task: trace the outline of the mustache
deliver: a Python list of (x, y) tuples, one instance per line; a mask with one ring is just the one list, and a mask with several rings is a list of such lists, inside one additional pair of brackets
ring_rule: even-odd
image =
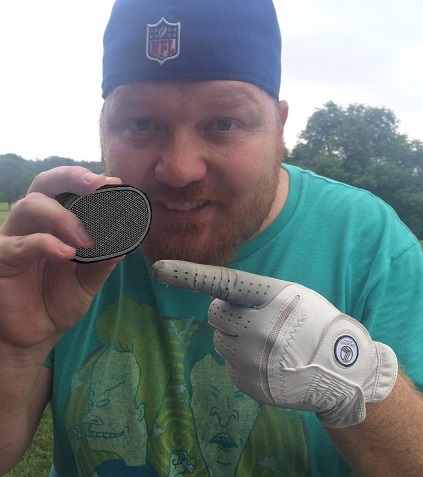
[(217, 202), (225, 204), (230, 202), (227, 196), (220, 193), (208, 186), (196, 183), (192, 183), (182, 188), (175, 188), (165, 185), (161, 185), (153, 190), (145, 191), (150, 200), (158, 202), (198, 202), (202, 201), (209, 202)]

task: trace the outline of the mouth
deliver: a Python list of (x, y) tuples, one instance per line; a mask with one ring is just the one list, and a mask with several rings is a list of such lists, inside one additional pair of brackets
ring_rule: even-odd
[(102, 439), (109, 438), (118, 438), (122, 437), (125, 433), (125, 431), (122, 431), (118, 433), (97, 432), (96, 432), (92, 431), (88, 434), (87, 438), (98, 438)]
[(206, 201), (184, 202), (175, 202), (170, 201), (166, 202), (159, 202), (160, 205), (165, 208), (171, 211), (184, 212), (186, 212), (203, 208), (206, 204), (207, 205), (211, 203)]
[(234, 448), (237, 448), (238, 446), (232, 437), (232, 436), (227, 433), (219, 433), (214, 436), (209, 442), (218, 446), (223, 450), (227, 451)]
[(206, 222), (212, 218), (216, 212), (215, 203), (210, 201), (202, 200), (200, 201), (156, 201), (153, 210), (153, 216), (160, 221), (164, 221), (164, 223), (183, 224)]

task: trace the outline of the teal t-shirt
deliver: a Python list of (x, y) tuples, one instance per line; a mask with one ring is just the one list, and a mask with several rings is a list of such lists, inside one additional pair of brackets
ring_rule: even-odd
[[(291, 476), (350, 476), (351, 472), (314, 414), (281, 409), (260, 404), (238, 390), (227, 376), (223, 360), (215, 353), (212, 342), (213, 330), (206, 322), (211, 297), (166, 286), (153, 281), (150, 275), (150, 265), (138, 250), (119, 264), (94, 301), (88, 314), (58, 342), (48, 361), (54, 372), (52, 406), (54, 422), (54, 465), (51, 476), (81, 477), (109, 475), (174, 477), (183, 475), (232, 477)], [(419, 337), (423, 336), (423, 257), (419, 243), (390, 207), (369, 193), (315, 175), (292, 166), (285, 166), (290, 176), (290, 189), (286, 205), (276, 219), (265, 231), (242, 247), (232, 268), (300, 283), (322, 294), (338, 308), (364, 324), (374, 340), (386, 343), (394, 349), (402, 366), (419, 387), (423, 389), (423, 348)]]

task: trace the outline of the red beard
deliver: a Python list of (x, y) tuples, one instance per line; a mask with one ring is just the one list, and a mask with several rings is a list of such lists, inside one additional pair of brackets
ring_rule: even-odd
[(176, 224), (154, 223), (154, 206), (152, 216), (152, 224), (148, 234), (141, 247), (149, 260), (153, 263), (158, 260), (167, 259), (181, 260), (214, 265), (226, 265), (234, 261), (239, 248), (256, 234), (260, 229), (268, 216), (277, 193), (279, 183), (280, 159), (275, 165), (268, 177), (264, 177), (253, 190), (241, 197), (234, 197), (230, 200), (206, 191), (199, 183), (189, 185), (182, 189), (167, 189), (161, 193), (146, 194), (150, 197), (160, 197), (160, 202), (193, 202), (203, 200), (211, 202), (217, 207), (218, 215), (211, 223), (188, 223)]

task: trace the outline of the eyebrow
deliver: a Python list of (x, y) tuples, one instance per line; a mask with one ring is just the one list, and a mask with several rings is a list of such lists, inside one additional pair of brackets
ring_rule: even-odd
[(98, 395), (101, 396), (102, 396), (107, 393), (111, 391), (116, 388), (120, 387), (121, 385), (125, 384), (126, 380), (123, 380), (117, 383), (117, 384), (110, 387), (106, 389)]
[(241, 107), (248, 106), (252, 106), (256, 107), (260, 104), (252, 96), (244, 93), (238, 93), (230, 96), (222, 95), (223, 96), (210, 97), (209, 100), (204, 105), (209, 108), (224, 109), (235, 109)]
[[(245, 88), (241, 85), (237, 87), (222, 87), (214, 88), (210, 85), (210, 91), (209, 95), (205, 100), (204, 107), (210, 109), (210, 108), (219, 109), (233, 109), (249, 105), (256, 107), (260, 105), (259, 100)], [(155, 107), (161, 95), (160, 90), (152, 92), (147, 90), (146, 93), (138, 95), (135, 97), (131, 94), (121, 93), (118, 102), (120, 108), (127, 109), (133, 107)], [(180, 88), (187, 96), (190, 91), (187, 84)]]

